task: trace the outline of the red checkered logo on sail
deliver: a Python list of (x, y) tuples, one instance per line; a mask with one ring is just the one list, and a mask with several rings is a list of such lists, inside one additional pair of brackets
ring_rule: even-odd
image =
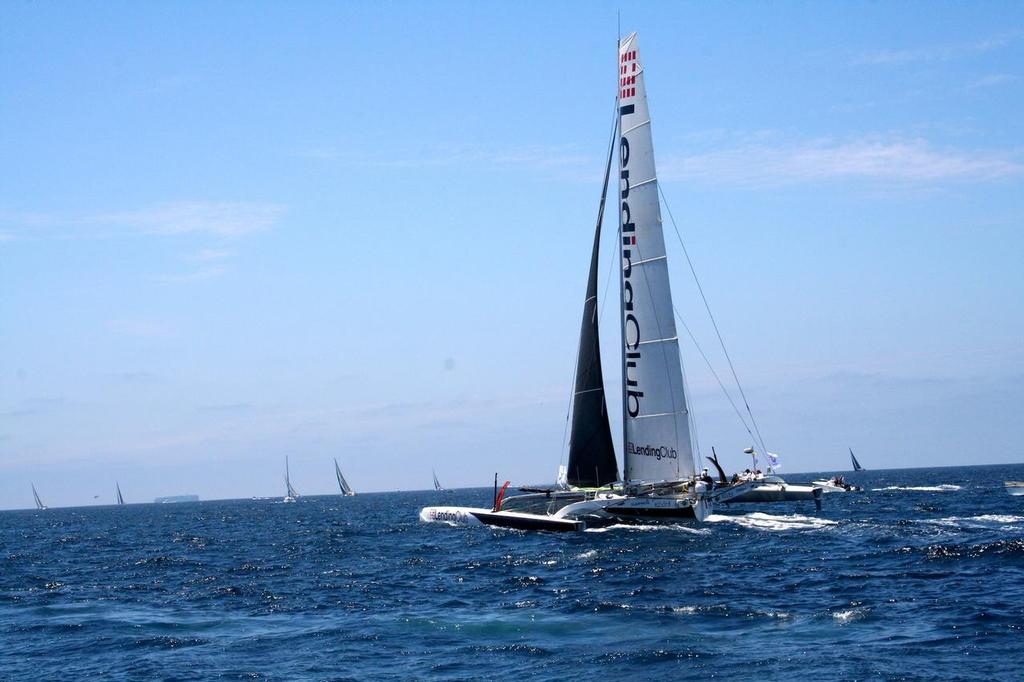
[(620, 99), (625, 99), (635, 96), (636, 92), (636, 76), (638, 69), (636, 60), (637, 56), (637, 50), (633, 50), (623, 53), (620, 57)]

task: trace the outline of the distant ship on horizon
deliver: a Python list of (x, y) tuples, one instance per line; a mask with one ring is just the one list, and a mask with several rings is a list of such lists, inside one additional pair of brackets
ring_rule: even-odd
[(175, 503), (194, 502), (198, 502), (200, 499), (198, 495), (190, 494), (182, 495), (162, 496), (154, 499), (154, 503)]

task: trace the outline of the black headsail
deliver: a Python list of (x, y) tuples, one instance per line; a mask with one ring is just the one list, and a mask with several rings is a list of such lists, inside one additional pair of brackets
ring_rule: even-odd
[(600, 352), (597, 295), (600, 236), (608, 186), (615, 138), (613, 133), (606, 169), (595, 233), (581, 329), (573, 400), (572, 423), (567, 471), (567, 480), (570, 485), (580, 487), (597, 487), (616, 481), (618, 473), (605, 398)]

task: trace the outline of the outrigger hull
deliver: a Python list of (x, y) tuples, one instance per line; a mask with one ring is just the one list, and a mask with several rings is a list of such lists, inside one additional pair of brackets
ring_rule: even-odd
[(496, 511), (480, 508), (456, 507), (424, 507), (420, 513), (420, 520), (427, 523), (441, 523), (452, 526), (472, 526), (483, 525), (520, 530), (565, 532), (585, 530), (586, 523), (582, 520), (539, 514), (505, 511)]
[(727, 503), (759, 503), (782, 502), (820, 500), (822, 495), (822, 488), (815, 486), (780, 484), (774, 483), (765, 483), (757, 486), (742, 494), (731, 498)]
[(582, 531), (589, 527), (602, 527), (618, 523), (650, 523), (684, 521), (702, 521), (711, 513), (712, 503), (708, 497), (677, 495), (635, 497), (606, 492), (598, 494), (562, 493), (549, 502), (563, 502), (556, 509), (542, 510), (536, 508), (536, 498), (545, 496), (521, 496), (527, 500), (509, 499), (510, 504), (530, 502), (524, 506), (537, 511), (492, 510), (464, 507), (424, 507), (419, 516), (422, 522), (461, 526), (486, 525), (520, 530), (545, 531)]
[(670, 497), (632, 498), (628, 497), (621, 500), (610, 503), (603, 507), (603, 512), (616, 519), (631, 523), (641, 522), (698, 521), (702, 521), (711, 513), (712, 505), (708, 498)]

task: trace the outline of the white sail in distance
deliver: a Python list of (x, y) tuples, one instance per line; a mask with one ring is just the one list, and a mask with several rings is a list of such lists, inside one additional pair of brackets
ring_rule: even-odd
[(37, 510), (45, 510), (48, 508), (43, 503), (40, 498), (35, 488), (33, 483), (31, 486), (34, 500)]
[[(342, 473), (339, 465), (335, 457), (334, 461), (336, 477), (341, 493), (346, 496), (354, 496), (355, 492), (347, 482)], [(436, 481), (436, 475), (435, 477), (435, 483)]]
[(693, 477), (695, 470), (662, 225), (650, 121), (643, 68), (639, 53), (637, 37), (635, 32), (619, 43), (619, 216), (622, 265), (620, 280), (622, 323), (624, 450), (624, 481), (629, 482), (673, 481)]
[(286, 485), (286, 493), (287, 497), (294, 498), (298, 498), (299, 495), (292, 485), (290, 479), (290, 470), (288, 458), (286, 455), (286, 475), (285, 479)]

